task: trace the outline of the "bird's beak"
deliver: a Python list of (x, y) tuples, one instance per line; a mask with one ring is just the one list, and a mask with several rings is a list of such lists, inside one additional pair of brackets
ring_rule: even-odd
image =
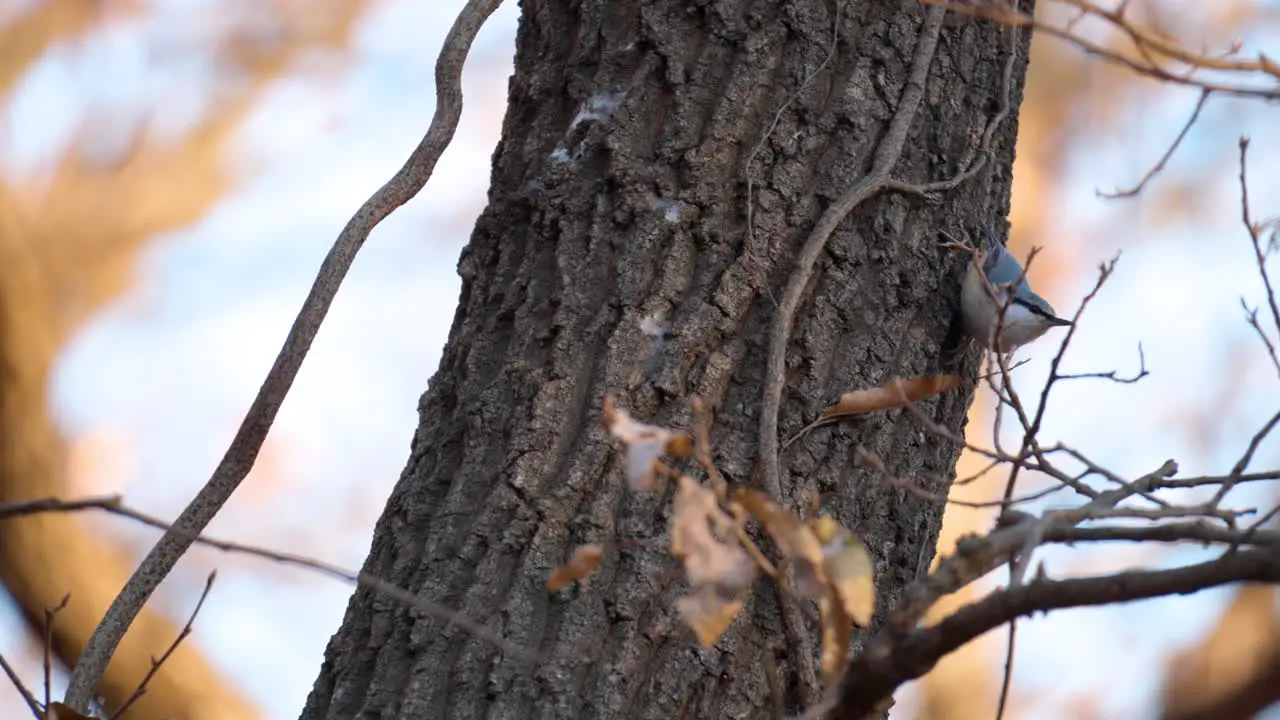
[(1071, 326), (1074, 324), (1073, 321), (1064, 319), (1054, 316), (1049, 316), (1046, 318), (1050, 324), (1056, 326)]

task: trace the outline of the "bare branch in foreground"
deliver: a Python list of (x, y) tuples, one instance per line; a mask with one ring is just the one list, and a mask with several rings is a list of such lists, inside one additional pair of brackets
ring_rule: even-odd
[(35, 698), (12, 667), (4, 656), (0, 653), (0, 667), (21, 696), (36, 720), (42, 720), (44, 716), (39, 704)]
[[(817, 261), (838, 224), (857, 206), (884, 190), (899, 159), (925, 90), (925, 83), (936, 49), (946, 11), (940, 8), (929, 8), (913, 53), (909, 75), (888, 128), (876, 148), (871, 169), (826, 209), (801, 247), (775, 314), (770, 332), (757, 444), (757, 458), (761, 485), (767, 494), (782, 499), (779, 457), (778, 418), (786, 375), (785, 358), (796, 313)], [(802, 701), (808, 707), (820, 701), (816, 671), (813, 666), (813, 648), (796, 602), (784, 595), (781, 600), (785, 627), (797, 671)]]
[[(957, 434), (931, 420), (911, 402), (903, 406), (932, 434), (990, 459), (990, 466), (1012, 465), (1007, 495), (1019, 470), (1039, 471), (1091, 499), (1080, 507), (1046, 511), (1039, 517), (1020, 510), (1005, 510), (990, 535), (960, 539), (954, 555), (943, 560), (932, 574), (909, 586), (885, 626), (854, 659), (830, 717), (859, 717), (881, 706), (898, 686), (927, 672), (940, 657), (1007, 621), (1012, 627), (998, 714), (1004, 711), (1012, 665), (1013, 624), (1019, 617), (1050, 609), (1121, 602), (1176, 593), (1190, 593), (1228, 582), (1249, 581), (1280, 582), (1280, 532), (1260, 530), (1265, 521), (1280, 514), (1280, 504), (1245, 529), (1237, 521), (1255, 509), (1233, 510), (1221, 504), (1235, 484), (1280, 479), (1280, 471), (1246, 472), (1263, 441), (1280, 425), (1279, 411), (1257, 430), (1231, 469), (1224, 475), (1171, 479), (1177, 468), (1172, 461), (1131, 483), (1062, 443), (1045, 447), (1038, 437), (1051, 389), (1058, 381), (1090, 377), (1130, 383), (1146, 376), (1145, 355), (1139, 345), (1140, 371), (1130, 379), (1113, 372), (1068, 375), (1057, 370), (1075, 333), (1069, 331), (1052, 363), (1034, 418), (1030, 418), (1010, 379), (1006, 357), (995, 356), (1002, 384), (991, 383), (1001, 406), (1011, 408), (1025, 432), (1017, 453), (975, 447)], [(1023, 584), (1035, 549), (1044, 543), (1110, 542), (1191, 542), (1222, 547), (1224, 554), (1214, 561), (1172, 570), (1126, 572), (1083, 580), (1049, 581), (1041, 574)], [(936, 600), (974, 581), (1007, 563), (1011, 565), (1009, 586), (926, 628), (918, 624)], [(1270, 300), (1274, 296), (1266, 271), (1261, 231), (1249, 218), (1242, 143), (1241, 168), (1243, 215)], [(1211, 500), (1176, 505), (1154, 494), (1162, 489), (1215, 487)], [(884, 463), (864, 452), (858, 458), (885, 477), (885, 482), (927, 499), (944, 499), (887, 473)], [(1082, 483), (1092, 475), (1120, 486), (1101, 493)], [(1080, 525), (1118, 518), (1145, 519), (1150, 525)], [(1103, 266), (1098, 283), (1081, 304), (1081, 309), (1094, 297), (1114, 266), (1114, 261)], [(1069, 472), (1055, 465), (1063, 455), (1084, 466), (1083, 472)]]
[(133, 694), (110, 716), (109, 720), (119, 720), (130, 707), (147, 692), (147, 685), (180, 644), (190, 635), (195, 619), (212, 589), (216, 576), (216, 570), (209, 574), (200, 596), (188, 620), (172, 643), (158, 659), (153, 658), (150, 669), (140, 682)]
[(1145, 364), (1145, 354), (1141, 343), (1138, 343), (1139, 369), (1134, 375), (1126, 377), (1122, 376), (1115, 370), (1104, 372), (1100, 372), (1073, 374), (1056, 374), (1057, 379), (1062, 380), (1089, 379), (1105, 379), (1120, 384), (1132, 384), (1141, 380), (1150, 374)]
[[(921, 0), (926, 4), (1016, 27), (1029, 27), (1074, 45), (1086, 53), (1159, 81), (1196, 88), (1214, 93), (1261, 99), (1280, 99), (1280, 65), (1260, 53), (1256, 60), (1237, 57), (1235, 51), (1223, 56), (1214, 56), (1189, 50), (1164, 39), (1154, 32), (1135, 25), (1126, 19), (1122, 10), (1114, 11), (1103, 8), (1087, 0), (1058, 0), (1062, 4), (1077, 8), (1082, 14), (1062, 27), (1012, 8), (1006, 3), (993, 0)], [(1075, 24), (1085, 17), (1096, 18), (1129, 37), (1134, 44), (1138, 57), (1134, 58), (1108, 47), (1097, 43), (1075, 30)], [(1259, 84), (1228, 84), (1203, 80), (1195, 77), (1195, 72), (1203, 70), (1229, 74), (1234, 77), (1261, 77)], [(1165, 64), (1179, 66), (1172, 69)]]
[(1193, 112), (1170, 146), (1158, 161), (1143, 177), (1138, 184), (1127, 190), (1119, 190), (1110, 192), (1096, 191), (1097, 195), (1104, 198), (1112, 199), (1129, 198), (1137, 196), (1154, 176), (1161, 172), (1195, 123), (1212, 93), (1210, 89), (1203, 89)]
[[(315, 559), (295, 554), (279, 552), (245, 544), (201, 536), (194, 537), (191, 542), (231, 553), (242, 554), (314, 571), (327, 576), (368, 588), (446, 623), (459, 626), (477, 638), (493, 645), (513, 657), (532, 662), (545, 659), (537, 653), (508, 641), (455, 610), (418, 596), (389, 582), (363, 571), (352, 571)], [(10, 518), (47, 512), (76, 512), (88, 510), (102, 510), (163, 531), (169, 530), (172, 526), (164, 521), (126, 506), (118, 495), (109, 495), (66, 501), (50, 498), (0, 505), (0, 521)]]
[(1009, 628), (1006, 643), (1004, 664), (995, 720), (1003, 720), (1012, 680), (1016, 641), (1017, 619), (1012, 617), (1008, 622)]
[(437, 102), (434, 119), (422, 141), (396, 175), (372, 195), (347, 223), (323, 262), (312, 287), (274, 363), (231, 444), (211, 478), (151, 550), (109, 608), (74, 668), (64, 703), (79, 712), (86, 710), (116, 647), (148, 598), (249, 473), (280, 407), (357, 252), (378, 223), (420, 191), (434, 171), (435, 164), (450, 143), (460, 117), (462, 105), (461, 72), (471, 44), (486, 19), (496, 10), (502, 0), (470, 0), (459, 14), (447, 36), (436, 65)]
[[(1253, 223), (1249, 203), (1247, 177), (1247, 151), (1249, 143), (1247, 138), (1241, 137), (1239, 143), (1240, 154), (1239, 159), (1242, 221), (1250, 237), (1255, 259), (1265, 290), (1269, 307), (1276, 332), (1280, 337), (1280, 306), (1277, 302), (1276, 294), (1266, 264), (1267, 251), (1263, 248), (1261, 237), (1266, 225)], [(1250, 322), (1265, 344), (1273, 364), (1280, 374), (1280, 359), (1277, 355), (1276, 347), (1268, 338), (1257, 319), (1257, 312), (1246, 307)]]
[(70, 599), (70, 595), (66, 594), (55, 608), (45, 608), (44, 617), (42, 659), (44, 686), (44, 708), (49, 708), (51, 701), (51, 660), (53, 653), (53, 624), (58, 613), (66, 607)]
[(1200, 564), (1168, 570), (1133, 571), (1104, 576), (1057, 581), (1037, 579), (1027, 584), (995, 592), (985, 598), (967, 606), (932, 627), (911, 630), (896, 636), (883, 631), (851, 664), (841, 691), (841, 698), (830, 718), (862, 718), (901, 684), (924, 674), (942, 657), (984, 633), (1014, 618), (1057, 609), (1129, 602), (1168, 595), (1193, 592), (1232, 582), (1251, 581), (1280, 582), (1280, 554), (1273, 549), (1243, 550)]

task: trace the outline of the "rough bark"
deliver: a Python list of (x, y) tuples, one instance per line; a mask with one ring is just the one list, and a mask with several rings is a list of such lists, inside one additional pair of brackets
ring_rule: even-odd
[[(359, 589), (330, 648), (302, 718), (769, 717), (774, 709), (766, 668), (778, 666), (783, 703), (797, 710), (796, 691), (775, 594), (764, 586), (714, 651), (702, 651), (674, 614), (674, 600), (686, 589), (665, 549), (670, 495), (631, 493), (617, 469), (619, 456), (599, 424), (601, 397), (611, 391), (642, 420), (687, 425), (689, 395), (698, 394), (718, 410), (713, 437), (718, 465), (734, 481), (751, 482), (768, 336), (794, 254), (824, 209), (866, 172), (904, 88), (926, 9), (914, 3), (851, 1), (842, 6), (836, 55), (808, 82), (829, 51), (836, 6), (827, 2), (529, 0), (524, 3), (504, 131), (494, 157), (490, 201), (459, 261), (462, 295), (440, 367), (420, 402), (420, 422), (406, 469), (379, 521), (366, 570), (460, 611), (550, 659), (535, 666), (504, 656), (483, 640)], [(857, 208), (830, 239), (800, 309), (790, 344), (779, 434), (790, 437), (840, 392), (897, 377), (961, 368), (955, 306), (964, 259), (936, 248), (937, 231), (1000, 221), (1007, 209), (1016, 122), (1011, 117), (994, 136), (987, 168), (934, 204), (909, 195), (882, 194)], [(782, 456), (784, 502), (800, 506), (818, 493), (825, 509), (865, 536), (876, 562), (882, 612), (929, 565), (943, 508), (887, 486), (852, 460), (857, 443), (883, 456), (897, 473), (945, 495), (958, 453), (905, 414), (885, 413), (819, 429)], [(1008, 37), (994, 25), (951, 16), (942, 30), (922, 102), (894, 177), (911, 183), (945, 179), (958, 172), (1000, 104)], [(611, 549), (588, 587), (549, 596), (543, 584), (548, 572), (586, 542), (603, 542)], [(972, 384), (923, 405), (936, 420), (958, 430), (972, 396)], [(647, 315), (670, 320), (672, 337), (660, 344), (640, 329)], [(754, 243), (745, 236), (747, 172), (755, 176)], [(1011, 100), (1016, 116), (1026, 57), (1024, 41), (1012, 74)]]

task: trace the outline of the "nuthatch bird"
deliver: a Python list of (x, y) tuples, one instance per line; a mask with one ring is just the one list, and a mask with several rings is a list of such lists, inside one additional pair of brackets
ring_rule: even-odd
[(986, 246), (974, 251), (962, 286), (961, 301), (962, 318), (966, 332), (987, 348), (992, 348), (997, 325), (1003, 312), (1003, 321), (999, 329), (999, 352), (1006, 353), (1038, 338), (1054, 326), (1071, 326), (1072, 322), (1056, 316), (1050, 304), (1031, 290), (1021, 265), (988, 230)]

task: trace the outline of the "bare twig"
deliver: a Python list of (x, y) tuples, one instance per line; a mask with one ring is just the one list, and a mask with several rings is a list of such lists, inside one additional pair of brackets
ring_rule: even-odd
[[(1225, 481), (1225, 476), (1196, 476), (1198, 477), (1170, 479), (1164, 480), (1161, 484), (1161, 488), (1187, 488), (1219, 485)], [(1235, 483), (1280, 480), (1280, 470), (1275, 470), (1256, 473), (1243, 473), (1235, 477)]]
[[(92, 509), (99, 509), (128, 516), (131, 511), (123, 510), (120, 495), (107, 495), (90, 497), (68, 501), (61, 500), (57, 498), (45, 498), (0, 504), (0, 520), (47, 512), (69, 512)], [(161, 523), (159, 529), (167, 529), (168, 525)]]
[(1138, 195), (1152, 178), (1163, 170), (1165, 166), (1197, 120), (1201, 112), (1212, 93), (1210, 89), (1203, 89), (1193, 112), (1173, 142), (1154, 166), (1150, 168), (1137, 185), (1127, 190), (1118, 190), (1110, 192), (1096, 191), (1098, 196), (1110, 199), (1129, 198)]
[[(1241, 137), (1239, 142), (1240, 156), (1240, 180), (1242, 221), (1250, 237), (1256, 263), (1266, 292), (1267, 300), (1276, 332), (1280, 335), (1280, 309), (1266, 264), (1266, 254), (1261, 241), (1262, 225), (1253, 223), (1249, 205), (1246, 167), (1249, 138)], [(1256, 317), (1256, 311), (1250, 311), (1252, 324), (1265, 343), (1273, 363), (1280, 373), (1280, 362), (1274, 346), (1268, 339), (1266, 334), (1258, 323)]]
[(1141, 343), (1138, 343), (1138, 350), (1140, 365), (1138, 372), (1130, 377), (1123, 377), (1115, 370), (1104, 372), (1073, 374), (1062, 374), (1056, 375), (1056, 380), (1095, 379), (1105, 379), (1120, 384), (1134, 384), (1150, 374), (1145, 365), (1145, 354)]
[(1250, 581), (1280, 582), (1280, 554), (1271, 549), (1242, 550), (1206, 562), (1174, 569), (1133, 571), (1097, 577), (1055, 581), (1037, 579), (1031, 583), (994, 592), (983, 599), (966, 606), (935, 625), (911, 630), (897, 636), (883, 632), (870, 642), (867, 650), (853, 659), (841, 689), (841, 701), (833, 711), (834, 717), (863, 717), (898, 686), (927, 672), (940, 658), (982, 634), (1014, 618), (1057, 609), (1119, 603), (1174, 594), (1184, 594), (1233, 582)]
[[(1128, 496), (1142, 492), (1141, 484), (1150, 490), (1164, 482), (1163, 478), (1174, 471), (1170, 463), (1158, 471), (1107, 495), (1099, 501), (1077, 510), (1060, 511), (1052, 516), (1053, 521), (1042, 525), (1042, 542), (1121, 541), (1140, 542), (1144, 541), (1222, 543), (1238, 542), (1247, 534), (1200, 522), (1184, 522), (1148, 527), (1078, 528), (1066, 523), (1122, 515), (1113, 506)], [(497, 636), (486, 628), (456, 613), (364, 572), (355, 573), (312, 559), (201, 537), (198, 542), (232, 552), (244, 553), (310, 569), (344, 580), (357, 583), (448, 622), (459, 625), (479, 639), (489, 642), (515, 657), (527, 660), (544, 659)], [(150, 524), (160, 522), (124, 507), (118, 499), (107, 497), (65, 502), (47, 501), (22, 503), (24, 513), (73, 511), (100, 508)], [(1032, 522), (1009, 528), (982, 541), (987, 550), (975, 551), (971, 548), (965, 556), (965, 562), (976, 565), (979, 557), (992, 553), (1008, 555), (1010, 551), (1025, 543), (1026, 533), (1031, 526), (1041, 524)], [(1280, 550), (1280, 533), (1263, 531), (1252, 534), (1245, 543)], [(7, 507), (0, 507), (9, 517), (15, 514)]]
[(36, 720), (42, 720), (44, 714), (35, 698), (25, 685), (4, 656), (0, 653), (0, 667), (14, 686), (18, 691)]
[(122, 717), (129, 707), (147, 692), (147, 685), (180, 644), (190, 635), (195, 620), (210, 592), (216, 577), (216, 570), (209, 574), (205, 585), (193, 610), (186, 623), (170, 645), (158, 659), (152, 658), (151, 667), (130, 697), (110, 716), (109, 720), (117, 720)]
[(51, 663), (53, 640), (53, 625), (57, 614), (67, 606), (71, 594), (66, 594), (55, 608), (45, 608), (44, 617), (42, 658), (44, 689), (44, 708), (48, 708), (51, 702)]
[(991, 148), (995, 134), (1013, 109), (1011, 94), (1013, 86), (1013, 74), (1018, 55), (1018, 44), (1020, 35), (1017, 27), (1009, 27), (1009, 42), (1007, 59), (1002, 72), (1000, 108), (984, 129), (981, 142), (971, 155), (965, 158), (960, 164), (962, 170), (952, 177), (939, 181), (917, 185), (891, 179), (885, 183), (885, 189), (925, 197), (954, 188), (976, 175), (992, 157)]
[(1056, 484), (1049, 487), (1009, 501), (1000, 500), (986, 501), (967, 501), (951, 498), (948, 494), (931, 492), (924, 489), (907, 479), (890, 473), (880, 457), (860, 445), (855, 448), (855, 457), (875, 470), (887, 484), (905, 491), (913, 496), (926, 501), (978, 509), (1011, 506), (1040, 499), (1063, 489), (1068, 486)]
[(1105, 20), (1130, 37), (1136, 47), (1165, 57), (1193, 68), (1246, 73), (1264, 73), (1280, 80), (1280, 66), (1260, 54), (1258, 60), (1246, 60), (1233, 57), (1236, 50), (1221, 56), (1214, 56), (1196, 53), (1176, 45), (1158, 34), (1131, 23), (1124, 18), (1124, 5), (1114, 11), (1103, 8), (1088, 0), (1058, 0)]
[(1246, 321), (1254, 330), (1267, 350), (1267, 353), (1279, 375), (1280, 373), (1280, 354), (1278, 354), (1276, 348), (1261, 325), (1258, 316), (1258, 309), (1249, 307), (1243, 296), (1241, 299), (1241, 305), (1246, 315)]
[[(772, 496), (782, 500), (779, 464), (778, 414), (786, 378), (785, 357), (797, 309), (816, 262), (832, 233), (849, 212), (866, 200), (884, 189), (899, 158), (920, 103), (946, 10), (930, 7), (920, 32), (912, 61), (912, 66), (895, 114), (884, 137), (877, 146), (871, 171), (851, 188), (824, 212), (801, 249), (776, 312), (770, 336), (757, 447), (763, 489)], [(796, 601), (783, 595), (782, 604), (784, 622), (799, 677), (801, 701), (806, 706), (815, 705), (820, 698), (811, 642)]]
[[(1076, 46), (1087, 54), (1096, 56), (1145, 76), (1174, 84), (1194, 87), (1216, 93), (1263, 99), (1280, 99), (1280, 86), (1271, 78), (1280, 79), (1280, 66), (1262, 54), (1255, 60), (1199, 54), (1174, 45), (1150, 32), (1132, 24), (1119, 13), (1108, 11), (1084, 0), (1062, 0), (1110, 23), (1133, 40), (1139, 58), (1133, 58), (1093, 41), (1073, 30), (1078, 17), (1060, 27), (1017, 10), (1004, 3), (987, 0), (921, 0), (926, 4), (1016, 27), (1030, 27), (1043, 34), (1053, 36)], [(1268, 82), (1258, 86), (1216, 83), (1195, 78), (1192, 70), (1205, 69), (1247, 77), (1262, 73)], [(1166, 68), (1157, 60), (1157, 56), (1188, 66), (1189, 72), (1175, 72)]]
[(1003, 720), (1012, 679), (1016, 643), (1017, 617), (1010, 619), (1008, 625), (1009, 629), (1007, 637), (1005, 653), (1006, 653), (996, 713), (995, 720)]
[(1280, 423), (1280, 411), (1277, 411), (1254, 435), (1229, 474), (1220, 485), (1210, 504), (1216, 506), (1237, 483), (1237, 478), (1241, 477), (1247, 468), (1258, 448), (1266, 438)]
[[(1119, 259), (1118, 255), (1110, 261), (1099, 266), (1099, 276), (1094, 286), (1078, 305), (1057, 352), (1051, 362), (1049, 376), (1043, 387), (1034, 419), (1028, 423), (1025, 414), (1008, 378), (1007, 371), (1003, 372), (1006, 395), (1019, 416), (1024, 432), (1022, 444), (1018, 457), (1023, 458), (1028, 457), (1030, 451), (1039, 456), (1038, 436), (1048, 405), (1050, 393), (1059, 375), (1059, 368), (1067, 350), (1079, 326), (1079, 321), (1083, 313), (1090, 303), (1097, 295), (1113, 271)], [(1021, 464), (1014, 463), (1004, 493), (1004, 499), (1011, 499)]]
[(957, 478), (952, 482), (951, 487), (963, 486), (972, 483), (988, 474), (988, 473), (1001, 464), (998, 460), (989, 460), (980, 470), (962, 478)]
[(151, 550), (113, 602), (89, 640), (73, 672), (64, 702), (77, 711), (85, 711), (116, 647), (145, 602), (250, 471), (278, 411), (355, 256), (374, 227), (390, 213), (416, 195), (431, 176), (437, 161), (452, 139), (462, 109), (461, 70), (475, 35), (502, 0), (470, 0), (459, 14), (447, 36), (436, 65), (437, 104), (432, 123), (422, 141), (396, 175), (370, 197), (345, 226), (321, 266), (316, 279), (272, 367), (224, 457), (208, 481), (175, 522)]
[[(891, 627), (905, 630), (915, 626), (937, 599), (955, 591), (1006, 563), (1025, 543), (1033, 525), (1043, 521), (1020, 523), (1012, 527), (1000, 529), (980, 540), (957, 543), (956, 554), (943, 560), (928, 576), (909, 585), (889, 622)], [(1170, 459), (1156, 470), (1116, 489), (1100, 493), (1081, 508), (1051, 514), (1053, 524), (1043, 530), (1042, 537), (1049, 539), (1058, 528), (1075, 526), (1097, 513), (1111, 509), (1133, 495), (1152, 491), (1161, 480), (1177, 472), (1177, 464)]]
[(778, 462), (777, 419), (785, 377), (785, 356), (796, 312), (817, 260), (839, 223), (857, 206), (882, 190), (899, 158), (910, 126), (918, 109), (946, 10), (931, 7), (919, 36), (910, 73), (896, 112), (885, 135), (876, 150), (872, 169), (824, 212), (801, 248), (784, 292), (771, 330), (758, 442), (763, 488), (774, 497), (782, 497)]
[[(380, 578), (363, 571), (351, 571), (329, 563), (297, 554), (280, 552), (240, 543), (201, 536), (194, 537), (193, 542), (226, 552), (247, 555), (309, 570), (340, 580), (367, 587), (446, 623), (459, 626), (477, 638), (489, 643), (513, 657), (532, 662), (543, 658), (537, 653), (508, 641), (455, 610), (414, 594)], [(0, 519), (46, 512), (73, 512), (98, 509), (130, 519), (160, 530), (168, 530), (171, 526), (164, 521), (133, 509), (123, 504), (119, 496), (100, 496), (70, 501), (63, 501), (51, 498), (0, 505)]]
[(1146, 526), (1091, 527), (1059, 527), (1046, 530), (1043, 541), (1061, 543), (1122, 541), (1120, 542), (1195, 542), (1203, 545), (1214, 544), (1224, 544), (1229, 546), (1252, 545), (1280, 548), (1280, 532), (1270, 531), (1249, 532), (1236, 530), (1198, 520)]

